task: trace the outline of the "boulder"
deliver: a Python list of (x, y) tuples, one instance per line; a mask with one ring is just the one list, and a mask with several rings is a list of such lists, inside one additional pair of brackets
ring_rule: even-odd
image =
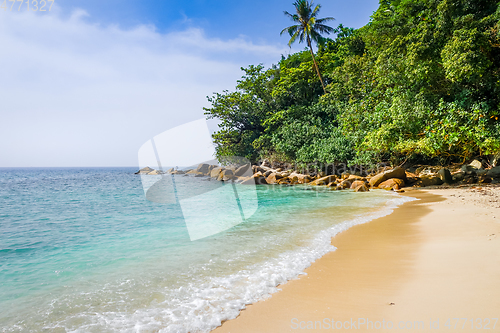
[(171, 168), (167, 170), (167, 173), (171, 173), (170, 174), (176, 170), (173, 168)]
[(488, 170), (486, 176), (493, 178), (500, 178), (500, 166), (498, 166), (493, 168), (492, 168)]
[(310, 183), (310, 184), (315, 186), (320, 185), (326, 185), (330, 183), (335, 181), (337, 178), (337, 176), (336, 175), (332, 175), (330, 176), (326, 176), (318, 179)]
[(438, 176), (444, 183), (451, 184), (453, 183), (453, 178), (449, 170), (445, 168), (443, 168), (439, 170), (437, 174)]
[(267, 177), (271, 175), (272, 173), (273, 175), (273, 170), (268, 170), (264, 172), (263, 175), (265, 177)]
[(367, 184), (362, 184), (355, 188), (355, 192), (368, 192), (369, 190), (369, 188), (365, 185)]
[(281, 185), (290, 184), (291, 184), (291, 182), (289, 178), (287, 177), (286, 177), (279, 179), (277, 182), (277, 184)]
[(417, 186), (425, 187), (430, 186), (434, 186), (443, 184), (443, 181), (437, 176), (429, 175), (425, 175), (419, 178), (421, 179), (417, 182)]
[(476, 169), (481, 169), (482, 167), (482, 163), (480, 161), (476, 160), (475, 160), (468, 165), (471, 166), (475, 168)]
[(264, 159), (261, 164), (261, 167), (264, 167), (271, 168), (272, 165), (271, 164), (267, 159)]
[[(354, 182), (353, 180), (350, 188), (353, 189), (355, 189), (360, 186), (363, 185), (365, 185), (365, 181), (359, 180), (355, 180)], [(348, 178), (347, 181), (350, 181)]]
[(204, 164), (199, 164), (195, 171), (199, 173), (206, 174), (209, 172), (209, 166), (210, 165), (202, 163)]
[(233, 171), (229, 169), (223, 169), (219, 174), (217, 178), (217, 180), (222, 181), (228, 181), (233, 179), (234, 177)]
[[(279, 173), (270, 173), (272, 174), (267, 175), (266, 182), (269, 184), (276, 184), (278, 181), (279, 180), (283, 178)], [(267, 172), (263, 175), (266, 176)]]
[(146, 174), (149, 175), (160, 175), (161, 173), (161, 172), (157, 170), (154, 170)]
[(184, 175), (185, 173), (184, 171), (180, 170), (175, 170), (171, 172), (171, 174), (176, 175)]
[(220, 173), (222, 172), (223, 168), (221, 167), (217, 167), (213, 168), (210, 172), (210, 177), (218, 179), (216, 178), (218, 178)]
[(289, 176), (288, 179), (290, 180), (290, 184), (294, 185), (299, 184), (299, 180), (297, 176)]
[(248, 172), (249, 174), (250, 166), (252, 165), (248, 164), (244, 164), (246, 165), (241, 166), (235, 170), (234, 175), (238, 177), (240, 177), (244, 175)]
[(135, 174), (147, 174), (153, 171), (155, 171), (155, 170), (149, 167), (144, 167), (146, 168), (143, 168), (136, 172)]
[(367, 178), (356, 175), (348, 175), (350, 176), (346, 179), (352, 182), (357, 181), (365, 181), (366, 179)]
[(337, 185), (338, 189), (347, 189), (351, 188), (351, 182), (347, 180), (343, 180), (340, 184)]
[(371, 187), (375, 187), (379, 186), (379, 184), (389, 179), (395, 178), (398, 179), (406, 180), (406, 174), (404, 169), (400, 167), (396, 167), (396, 168), (380, 173), (375, 176), (371, 178), (369, 183)]
[(389, 190), (398, 190), (405, 186), (405, 182), (401, 179), (396, 178), (392, 178), (390, 179), (385, 181), (379, 184), (378, 188)]
[(267, 184), (266, 179), (266, 178), (261, 175), (258, 176), (249, 178), (241, 182), (242, 185), (263, 185)]
[(263, 173), (267, 171), (265, 170), (261, 167), (259, 166), (253, 165), (252, 168), (252, 170), (254, 174), (258, 172), (259, 172)]
[(473, 167), (475, 166), (469, 165), (464, 165), (461, 167), (461, 171), (465, 173), (465, 174), (469, 174), (474, 173), (477, 171), (477, 168)]

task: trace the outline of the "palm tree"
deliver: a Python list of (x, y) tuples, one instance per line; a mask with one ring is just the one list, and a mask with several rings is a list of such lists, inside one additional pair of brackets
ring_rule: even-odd
[(312, 40), (318, 43), (321, 38), (321, 33), (329, 34), (335, 31), (333, 28), (323, 24), (325, 22), (334, 20), (334, 18), (330, 17), (319, 19), (316, 17), (322, 5), (318, 5), (313, 9), (313, 3), (306, 0), (298, 0), (294, 2), (296, 14), (292, 14), (284, 10), (284, 14), (289, 17), (298, 24), (283, 29), (280, 34), (281, 36), (284, 32), (288, 32), (291, 38), (288, 44), (289, 48), (298, 38), (299, 43), (306, 41), (311, 53), (316, 70), (324, 91), (326, 93), (325, 86), (316, 61), (312, 47)]

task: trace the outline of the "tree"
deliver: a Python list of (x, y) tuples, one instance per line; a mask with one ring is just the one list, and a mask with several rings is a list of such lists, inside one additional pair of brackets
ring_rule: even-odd
[(284, 32), (288, 32), (291, 38), (288, 44), (290, 47), (298, 39), (300, 43), (306, 41), (311, 53), (314, 65), (323, 88), (324, 92), (326, 93), (324, 82), (320, 73), (318, 64), (315, 58), (312, 46), (312, 41), (319, 43), (322, 37), (321, 33), (329, 34), (335, 31), (333, 28), (323, 24), (325, 22), (334, 20), (333, 17), (318, 19), (317, 15), (322, 5), (318, 5), (313, 9), (313, 3), (306, 0), (297, 0), (294, 4), (297, 13), (293, 15), (284, 10), (284, 14), (289, 17), (298, 24), (283, 29), (280, 34), (281, 36)]

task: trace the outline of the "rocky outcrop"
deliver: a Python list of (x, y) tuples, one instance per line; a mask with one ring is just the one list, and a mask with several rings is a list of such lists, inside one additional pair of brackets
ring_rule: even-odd
[(242, 185), (267, 185), (266, 178), (261, 175), (257, 175), (256, 177), (255, 175), (241, 182)]
[(144, 167), (146, 168), (143, 168), (136, 172), (135, 174), (147, 174), (153, 171), (155, 171), (155, 170), (149, 167)]
[(266, 182), (269, 184), (277, 184), (280, 179), (284, 178), (281, 174), (277, 173), (270, 172), (272, 173), (268, 174), (269, 171), (264, 174), (264, 176), (268, 178), (266, 178)]

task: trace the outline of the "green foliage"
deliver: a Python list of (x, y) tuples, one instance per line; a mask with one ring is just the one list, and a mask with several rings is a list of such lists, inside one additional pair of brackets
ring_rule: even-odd
[(477, 155), (488, 155), (500, 151), (500, 3), (492, 0), (383, 0), (367, 26), (357, 30), (340, 25), (335, 31), (336, 39), (317, 38), (318, 52), (315, 58), (323, 72), (327, 93), (323, 93), (321, 82), (315, 72), (313, 55), (305, 50), (281, 59), (278, 64), (266, 70), (261, 66), (249, 66), (234, 93), (224, 92), (211, 98), (212, 107), (206, 109), (207, 116), (221, 120), (221, 131), (215, 135), (219, 156), (240, 155), (255, 159), (265, 157), (302, 163), (318, 162), (325, 163), (348, 162), (352, 164), (368, 164), (381, 159), (401, 160), (410, 158), (435, 159), (442, 161), (463, 161)]

